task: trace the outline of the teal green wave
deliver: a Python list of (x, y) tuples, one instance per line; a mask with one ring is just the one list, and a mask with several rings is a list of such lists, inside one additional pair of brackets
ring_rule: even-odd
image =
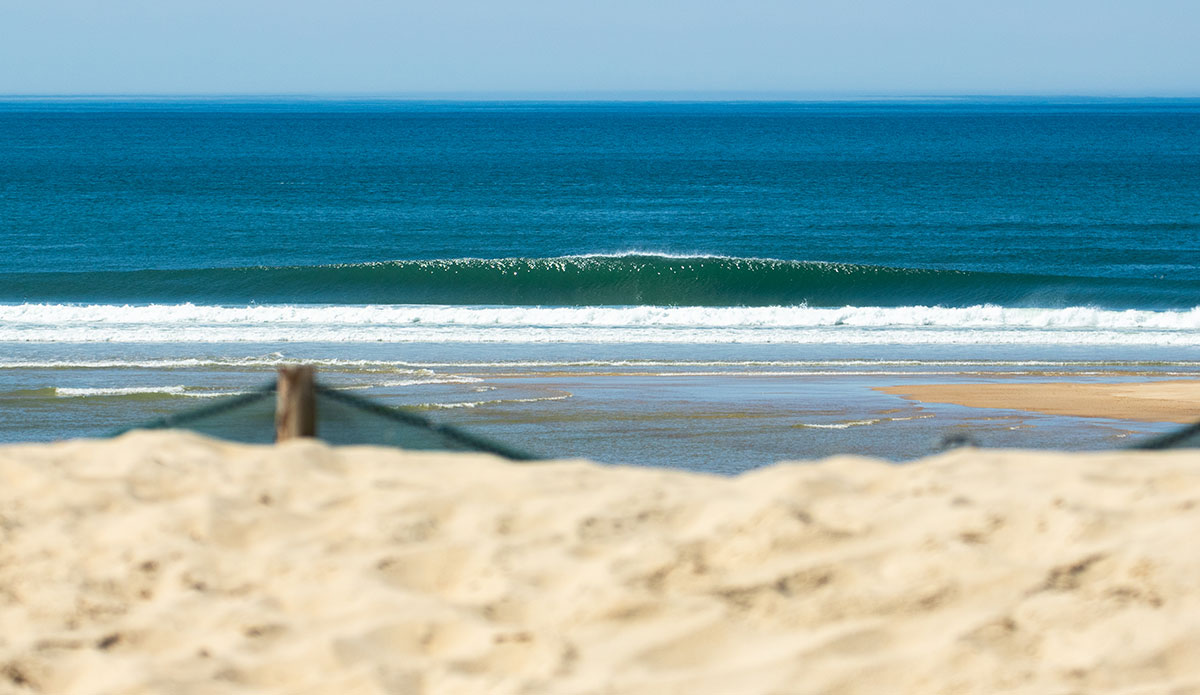
[(1070, 277), (714, 256), (681, 257), (635, 254), (534, 258), (410, 260), (344, 265), (0, 274), (0, 302), (180, 303), (437, 304), (579, 306), (600, 305), (732, 306), (808, 305), (813, 306), (893, 306), (916, 305), (966, 306), (989, 303), (1013, 306), (1060, 306), (1091, 305), (1109, 308), (1189, 308), (1200, 298), (1200, 279)]

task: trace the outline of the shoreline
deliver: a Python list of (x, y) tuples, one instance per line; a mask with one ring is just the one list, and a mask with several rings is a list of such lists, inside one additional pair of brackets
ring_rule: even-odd
[(899, 396), (914, 402), (949, 404), (974, 408), (1009, 409), (1053, 415), (1138, 421), (1189, 424), (1200, 420), (1200, 379), (1174, 379), (1167, 381), (1150, 381), (1107, 383), (1086, 383), (1074, 381), (1024, 383), (976, 383), (924, 384), (876, 387), (876, 391)]

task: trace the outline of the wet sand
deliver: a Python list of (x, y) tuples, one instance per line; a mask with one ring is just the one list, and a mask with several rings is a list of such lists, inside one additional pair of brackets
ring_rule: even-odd
[(1118, 419), (1151, 422), (1191, 423), (1200, 420), (1200, 379), (1111, 383), (1048, 382), (1040, 383), (982, 383), (927, 384), (881, 387), (876, 390), (924, 403), (941, 403), (980, 408), (1011, 409), (1057, 415)]

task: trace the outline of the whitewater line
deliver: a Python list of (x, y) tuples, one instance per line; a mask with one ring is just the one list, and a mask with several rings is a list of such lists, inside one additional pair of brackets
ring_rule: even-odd
[(68, 329), (84, 326), (164, 326), (261, 327), (265, 325), (332, 327), (498, 327), (761, 328), (868, 327), (1088, 329), (1200, 330), (1200, 306), (1185, 310), (1115, 310), (1081, 306), (1057, 308), (1025, 308), (982, 304), (963, 308), (919, 305), (895, 307), (851, 306), (832, 308), (802, 306), (737, 307), (597, 306), (573, 307), (418, 305), (272, 305), (226, 306), (185, 303), (137, 305), (19, 304), (0, 305), (0, 335), (43, 327)]
[(603, 343), (898, 344), (1024, 345), (1031, 344), (1200, 346), (1200, 306), (1187, 310), (1113, 310), (1090, 307), (1024, 308), (993, 305), (817, 308), (805, 306), (741, 307), (569, 307), (394, 305), (302, 306), (290, 305), (218, 306), (189, 304), (134, 305), (18, 304), (0, 305), (0, 341), (76, 343), (96, 342), (191, 343), (301, 342)]

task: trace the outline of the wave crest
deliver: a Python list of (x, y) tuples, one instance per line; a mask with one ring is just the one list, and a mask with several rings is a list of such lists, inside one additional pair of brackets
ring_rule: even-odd
[(1112, 308), (1183, 308), (1200, 293), (1200, 281), (1049, 276), (719, 256), (680, 256), (634, 253), (533, 258), (401, 260), (347, 265), (0, 274), (0, 300), (19, 302), (161, 302), (331, 304), (430, 304), (532, 306), (743, 306), (806, 305), (819, 307), (936, 305), (965, 307), (974, 305), (1041, 306), (1097, 305)]

